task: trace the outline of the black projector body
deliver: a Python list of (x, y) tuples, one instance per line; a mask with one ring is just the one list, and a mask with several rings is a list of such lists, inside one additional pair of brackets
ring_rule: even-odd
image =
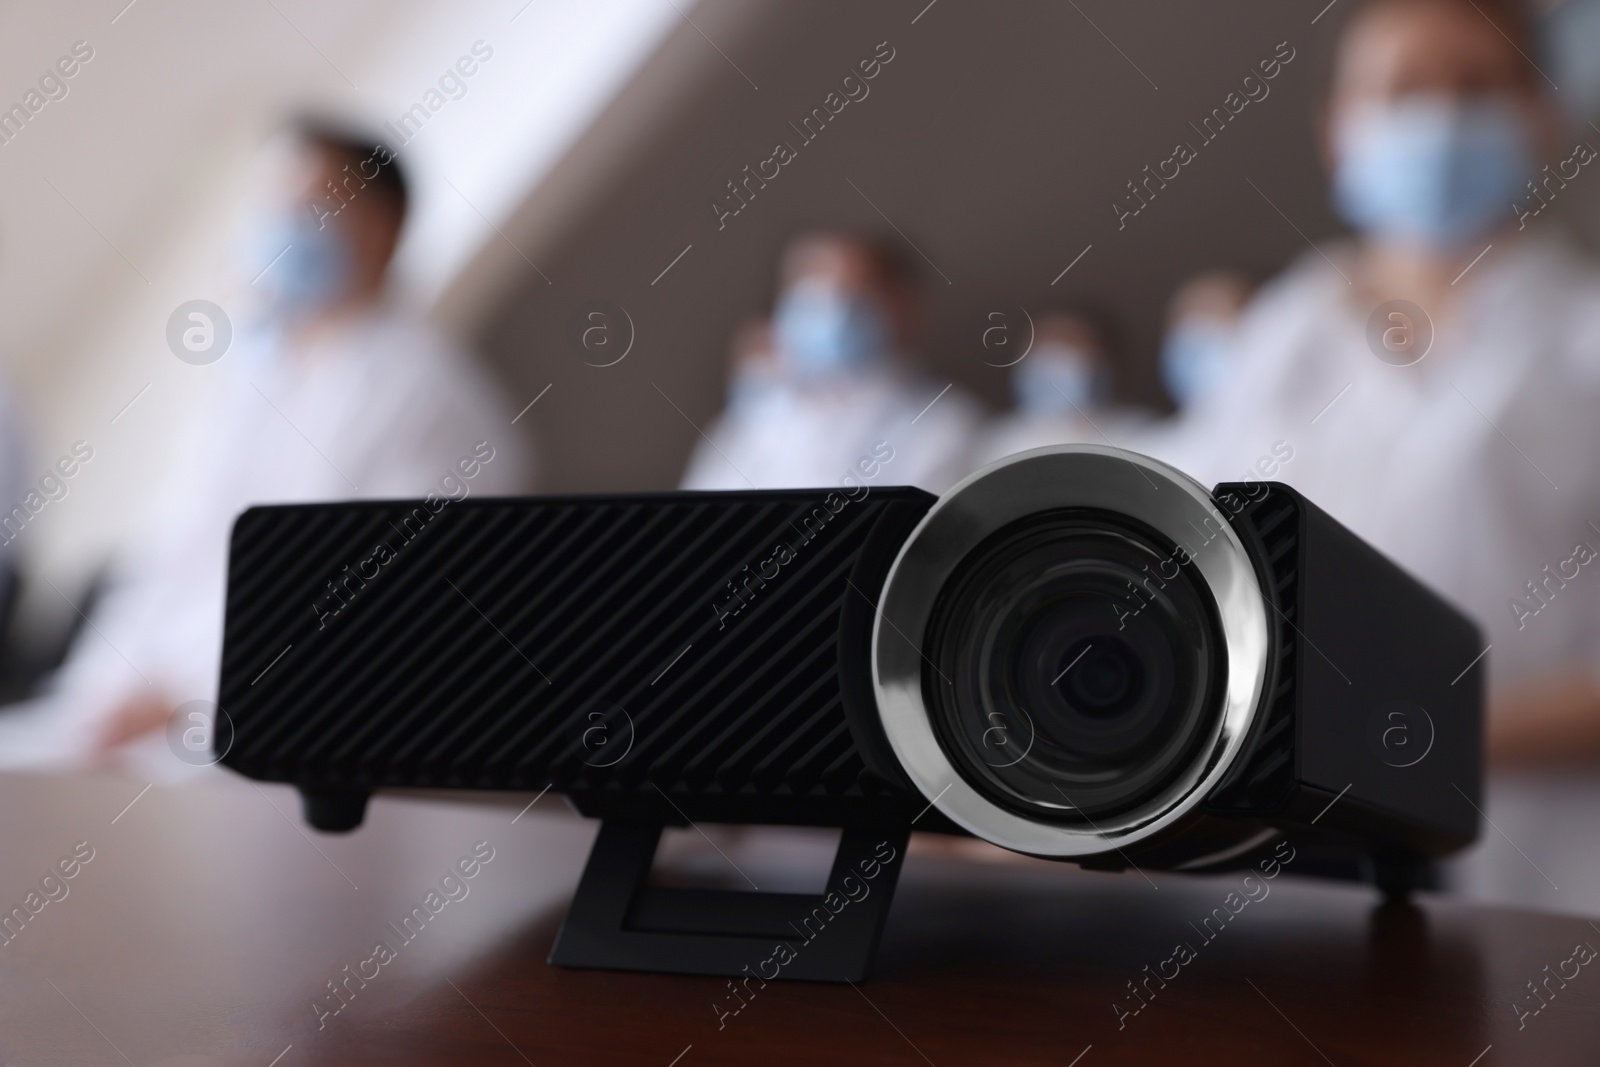
[[(1014, 850), (1107, 868), (1219, 869), (1246, 863), (1287, 836), (1302, 871), (1339, 874), (1364, 865), (1387, 889), (1406, 889), (1425, 862), (1475, 838), (1481, 773), (1482, 642), (1473, 624), (1290, 488), (1270, 483), (1221, 484), (1212, 494), (1157, 461), (1095, 446), (1065, 446), (1009, 457), (938, 498), (910, 487), (339, 503), (251, 508), (234, 526), (219, 704), (232, 729), (223, 763), (246, 776), (298, 786), (312, 824), (331, 831), (358, 825), (367, 795), (376, 789), (553, 790), (606, 824), (553, 958), (575, 964), (736, 974), (755, 944), (783, 930), (777, 912), (729, 918), (731, 902), (641, 886), (661, 825), (691, 822), (793, 824), (846, 828), (833, 887), (858, 853), (899, 856), (909, 828), (973, 834)], [(866, 944), (789, 968), (788, 977), (861, 976), (881, 917), (858, 907)]]

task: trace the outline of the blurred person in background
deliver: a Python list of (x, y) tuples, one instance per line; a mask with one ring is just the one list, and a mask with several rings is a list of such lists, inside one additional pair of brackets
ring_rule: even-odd
[(165, 763), (173, 762), (157, 733), (186, 701), (216, 698), (228, 544), (233, 518), (254, 504), (358, 498), (415, 498), (524, 490), (530, 465), (489, 382), (465, 354), (390, 296), (387, 271), (407, 214), (407, 185), (388, 148), (338, 127), (308, 120), (298, 125), (272, 160), (265, 203), (258, 205), (238, 268), (261, 306), (218, 363), (220, 395), (198, 421), (154, 500), (144, 531), (120, 565), (45, 696), (0, 732), (0, 762), (102, 758), (136, 740)]
[(995, 419), (974, 449), (974, 465), (983, 465), (1014, 453), (1053, 444), (1121, 442), (1122, 432), (1145, 418), (1137, 410), (1118, 406), (1114, 398), (1116, 353), (1109, 324), (1099, 317), (1085, 312), (1054, 311), (1041, 314), (1036, 322), (1032, 347), (1010, 370), (1010, 384), (1015, 404), (1014, 411)]
[(1519, 213), (1543, 160), (1567, 157), (1525, 12), (1505, 0), (1368, 0), (1350, 12), (1341, 33), (1321, 123), (1335, 206), (1356, 233), (1351, 242), (1310, 252), (1269, 285), (1250, 307), (1239, 332), (1239, 370), (1163, 456), (1207, 483), (1266, 475), (1288, 482), (1472, 616), (1484, 629), (1489, 700), (1487, 817), (1480, 843), (1453, 875), (1461, 888), (1480, 898), (1581, 911), (1600, 911), (1600, 563), (1600, 304), (1600, 274), (1552, 228)]
[(877, 471), (872, 480), (881, 485), (915, 485), (936, 493), (950, 487), (965, 474), (978, 408), (962, 391), (928, 379), (916, 355), (920, 304), (914, 271), (895, 247), (844, 233), (818, 232), (801, 235), (784, 252), (780, 267), (780, 294), (772, 319), (769, 387), (748, 390), (735, 378), (726, 409), (706, 432), (691, 457), (681, 486), (686, 489), (833, 487), (849, 474), (861, 478), (865, 463)]
[(1237, 365), (1237, 329), (1244, 310), (1256, 286), (1247, 276), (1231, 270), (1213, 269), (1189, 277), (1176, 288), (1168, 304), (1166, 331), (1161, 345), (1160, 366), (1163, 383), (1179, 414), (1189, 410), (1223, 388)]

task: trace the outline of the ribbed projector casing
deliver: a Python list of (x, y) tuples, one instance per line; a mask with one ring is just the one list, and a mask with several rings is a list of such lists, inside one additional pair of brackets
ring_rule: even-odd
[[(936, 498), (915, 488), (856, 488), (856, 500), (839, 490), (648, 494), (256, 507), (240, 515), (232, 537), (220, 702), (234, 729), (224, 764), (252, 778), (293, 783), (314, 800), (392, 787), (565, 792), (585, 814), (607, 818), (901, 826), (926, 805), (897, 774), (885, 750), (865, 759), (862, 746), (881, 745), (868, 673), (874, 602), (899, 545)], [(918, 825), (941, 825), (935, 812)]]

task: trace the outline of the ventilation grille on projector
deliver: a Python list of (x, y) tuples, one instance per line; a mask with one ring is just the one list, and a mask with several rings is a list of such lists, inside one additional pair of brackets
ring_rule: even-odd
[[(830, 514), (819, 491), (460, 501), (436, 512), (411, 501), (255, 508), (240, 517), (233, 534), (220, 702), (237, 735), (223, 762), (248, 776), (323, 788), (429, 787), (706, 794), (837, 798), (890, 791), (865, 770), (842, 708), (840, 663), (841, 616), (858, 609), (870, 620), (882, 575), (858, 591), (850, 583), (859, 550), (886, 509), (898, 502), (932, 500), (917, 490), (878, 489)], [(731, 580), (759, 572), (771, 575), (737, 615), (728, 613)], [(794, 558), (775, 563), (779, 545), (790, 546)]]

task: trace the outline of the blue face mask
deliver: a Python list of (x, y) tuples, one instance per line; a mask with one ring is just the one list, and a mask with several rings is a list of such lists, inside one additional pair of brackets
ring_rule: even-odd
[(1358, 113), (1342, 124), (1337, 137), (1338, 161), (1333, 181), (1335, 205), (1346, 222), (1366, 234), (1415, 242), (1437, 248), (1452, 248), (1477, 240), (1512, 217), (1512, 204), (1535, 169), (1530, 139), (1520, 112), (1511, 99), (1454, 100), (1450, 98), (1420, 95)]
[(1160, 359), (1163, 381), (1169, 394), (1181, 410), (1188, 408), (1200, 397), (1213, 391), (1228, 376), (1233, 360), (1234, 332), (1220, 322), (1194, 321), (1177, 321), (1168, 332), (1162, 344)]
[(870, 297), (848, 294), (830, 286), (801, 283), (790, 288), (780, 299), (773, 319), (774, 342), (785, 369), (804, 381), (844, 375), (871, 366), (886, 357), (890, 344), (890, 331), (885, 316)]
[(1099, 381), (1090, 358), (1074, 349), (1058, 345), (1042, 345), (1030, 352), (1013, 370), (1011, 381), (1016, 404), (1024, 415), (1039, 417), (1075, 415), (1096, 406), (1100, 398)]
[(252, 287), (259, 291), (270, 315), (277, 318), (293, 318), (311, 314), (339, 300), (348, 290), (352, 261), (346, 242), (329, 226), (319, 227), (309, 214), (303, 219), (291, 214), (268, 217), (253, 226), (246, 244), (244, 267), (257, 277)]

